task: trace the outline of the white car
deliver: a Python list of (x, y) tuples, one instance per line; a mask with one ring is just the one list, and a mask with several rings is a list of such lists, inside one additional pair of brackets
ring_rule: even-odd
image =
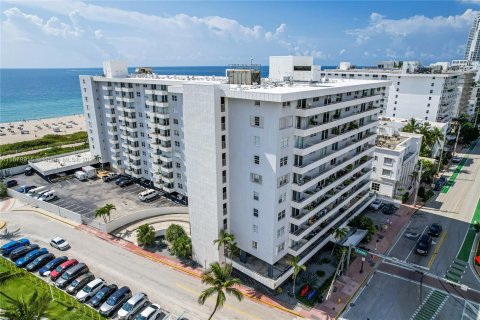
[(459, 157), (456, 156), (452, 158), (452, 163), (460, 163), (462, 159)]
[(370, 207), (375, 210), (379, 210), (382, 206), (383, 204), (381, 200), (377, 199), (376, 199), (371, 203)]
[(106, 281), (101, 278), (96, 278), (98, 279), (93, 280), (90, 282), (81, 290), (76, 294), (76, 299), (79, 301), (83, 302), (87, 301), (106, 285)]
[(62, 238), (60, 237), (56, 237), (52, 239), (51, 238), (50, 245), (53, 247), (63, 251), (64, 250), (65, 250), (71, 247), (70, 246), (69, 243)]
[(161, 308), (158, 304), (152, 304), (147, 307), (139, 314), (135, 317), (135, 320), (151, 320), (162, 319), (161, 316), (163, 316)]

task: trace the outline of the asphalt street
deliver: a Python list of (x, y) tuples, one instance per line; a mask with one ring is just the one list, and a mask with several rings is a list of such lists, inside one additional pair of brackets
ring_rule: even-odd
[[(389, 250), (388, 255), (397, 259), (424, 267), (429, 269), (429, 273), (444, 277), (453, 266), (460, 269), (459, 265), (454, 265), (457, 255), (461, 248), (477, 205), (480, 193), (480, 143), (471, 151), (464, 150), (459, 156), (466, 156), (467, 160), (447, 193), (439, 192), (421, 209), (414, 214), (408, 223), (403, 233)], [(402, 278), (393, 272), (377, 273), (372, 277), (369, 285), (361, 289), (360, 293), (353, 299), (354, 303), (342, 316), (346, 319), (408, 319), (415, 318), (425, 304), (440, 312), (433, 317), (437, 319), (478, 319), (478, 304), (447, 294), (445, 296), (439, 295), (438, 304), (432, 302), (438, 293), (431, 298), (427, 296), (432, 289), (424, 285), (424, 291), (422, 295), (418, 292), (420, 287), (418, 281)], [(433, 223), (442, 224), (443, 230), (439, 237), (434, 238), (432, 245), (427, 256), (418, 255), (414, 251), (417, 239), (423, 234), (428, 232), (428, 227)], [(459, 282), (473, 289), (480, 290), (480, 281), (466, 263)], [(453, 164), (444, 175), (449, 178), (458, 166)], [(433, 291), (446, 292), (437, 288)], [(390, 303), (395, 300), (395, 304)]]
[[(1, 214), (1, 219), (7, 222), (7, 226), (9, 231), (20, 229), (16, 237), (28, 237), (35, 243), (46, 247), (56, 255), (66, 255), (86, 263), (94, 274), (103, 278), (109, 283), (129, 286), (134, 292), (139, 291), (147, 293), (151, 301), (159, 304), (168, 311), (180, 316), (183, 311), (188, 319), (207, 319), (213, 309), (214, 300), (210, 299), (205, 307), (197, 304), (197, 297), (204, 288), (200, 281), (161, 264), (149, 260), (60, 222), (31, 211), (11, 211)], [(246, 298), (241, 302), (236, 301), (234, 297), (227, 295), (227, 303), (216, 315), (213, 319), (294, 319), (293, 315), (274, 309)], [(49, 240), (56, 236), (60, 236), (68, 240), (72, 248), (63, 253), (49, 246)]]

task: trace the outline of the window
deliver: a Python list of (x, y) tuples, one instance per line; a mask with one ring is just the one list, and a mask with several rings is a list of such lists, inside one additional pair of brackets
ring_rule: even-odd
[(259, 201), (259, 193), (256, 191), (254, 191), (253, 194), (253, 198), (255, 201)]
[(287, 165), (288, 161), (288, 156), (287, 156), (280, 158), (280, 167), (282, 167), (286, 165)]
[(136, 96), (139, 97), (141, 96), (141, 93), (140, 92), (136, 92)]
[(380, 187), (380, 184), (378, 183), (372, 182), (371, 190), (375, 191), (379, 191)]
[(178, 173), (176, 174), (177, 178), (177, 179), (181, 179), (182, 177), (180, 173)]
[(397, 82), (397, 85), (400, 85), (400, 82)]
[(285, 218), (285, 212), (287, 211), (283, 210), (282, 211), (278, 213), (277, 218), (278, 221), (280, 221)]
[(173, 119), (173, 123), (175, 124), (178, 124), (178, 119)]
[(283, 117), (279, 119), (279, 128), (280, 130), (294, 126), (293, 125), (293, 116), (286, 116), (288, 117)]
[(183, 189), (183, 185), (180, 183), (177, 184), (177, 185), (179, 189)]
[(285, 174), (287, 175), (284, 175), (278, 178), (278, 181), (277, 185), (278, 187), (282, 187), (283, 186), (289, 182), (289, 174)]
[(259, 212), (258, 209), (254, 208), (253, 211), (253, 215), (254, 217), (258, 217), (259, 216)]
[(432, 88), (434, 85), (434, 83), (431, 83)]
[(226, 200), (227, 198), (227, 189), (228, 188), (224, 187), (222, 189), (223, 196), (223, 200)]
[(180, 163), (176, 163), (176, 168), (181, 168), (181, 164)]
[(288, 146), (288, 142), (289, 138), (287, 137), (283, 138), (282, 138), (280, 142), (280, 148), (283, 149), (287, 148)]
[(286, 192), (283, 193), (279, 195), (279, 200), (278, 202), (279, 204), (286, 201)]
[(253, 249), (257, 250), (258, 248), (258, 243), (256, 241), (252, 241), (252, 249)]
[(262, 184), (262, 176), (258, 174), (253, 173), (249, 174), (251, 175), (251, 182), (257, 183), (258, 184)]
[(174, 143), (176, 147), (180, 147), (180, 142), (176, 141)]
[(258, 225), (254, 224), (253, 225), (253, 231), (254, 233), (258, 233)]
[(255, 106), (260, 106), (260, 101), (258, 100), (257, 99), (254, 103)]
[(259, 145), (260, 147), (260, 137), (258, 136), (254, 136), (254, 145), (258, 147)]
[(429, 110), (427, 110), (426, 112), (428, 115), (429, 111)]
[(178, 130), (174, 130), (174, 134), (175, 136), (179, 136), (179, 131)]
[(285, 243), (284, 242), (282, 243), (276, 247), (276, 250), (277, 254), (283, 251), (285, 247)]
[(394, 162), (395, 161), (391, 158), (389, 158), (385, 157), (384, 160), (384, 165), (388, 166), (392, 166)]
[(392, 175), (392, 171), (387, 169), (383, 169), (382, 171), (382, 175), (387, 177), (391, 177)]
[(278, 229), (277, 232), (277, 238), (278, 238), (284, 235), (285, 227), (282, 227)]
[(434, 93), (433, 92), (433, 90), (430, 90), (430, 94)]
[(251, 126), (261, 128), (263, 128), (263, 117), (257, 116), (251, 116), (250, 121)]
[(177, 96), (176, 95), (172, 95), (172, 101), (177, 101)]
[(259, 155), (255, 155), (254, 154), (253, 159), (254, 164), (258, 164), (256, 165), (260, 164), (260, 159)]
[(433, 97), (429, 97), (429, 100), (433, 99), (431, 98)]

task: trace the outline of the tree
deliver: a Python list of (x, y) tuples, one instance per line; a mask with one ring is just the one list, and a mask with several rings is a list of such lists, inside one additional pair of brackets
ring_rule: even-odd
[(192, 246), (191, 239), (186, 235), (182, 235), (174, 240), (171, 244), (171, 252), (176, 256), (183, 259), (190, 258), (192, 254)]
[(218, 245), (217, 246), (219, 250), (222, 246), (225, 252), (228, 251), (229, 253), (229, 257), (230, 259), (233, 253), (232, 246), (235, 242), (235, 238), (233, 234), (231, 234), (226, 231), (222, 229), (219, 234), (219, 235), (218, 239), (214, 240), (213, 243)]
[(473, 228), (477, 234), (478, 233), (480, 232), (480, 222), (478, 221), (474, 221), (473, 226)]
[(111, 213), (112, 210), (116, 210), (116, 207), (112, 204), (106, 204), (102, 207), (100, 207), (96, 209), (95, 214), (95, 218), (102, 217), (105, 223), (107, 223), (107, 218), (108, 216), (108, 221), (110, 221), (110, 217)]
[(5, 183), (4, 182), (0, 182), (0, 198), (3, 198), (7, 196), (7, 188)]
[(413, 118), (411, 118), (408, 122), (406, 126), (404, 127), (403, 127), (402, 131), (405, 132), (414, 133), (418, 133), (420, 126), (419, 122), (417, 122), (417, 120)]
[(116, 209), (115, 205), (111, 204), (105, 204), (104, 209), (105, 207), (106, 215), (107, 217), (108, 215), (108, 219), (110, 222), (110, 218), (111, 212), (112, 210), (116, 210)]
[(17, 298), (11, 297), (0, 291), (0, 295), (4, 297), (5, 306), (0, 312), (0, 317), (13, 320), (37, 320), (44, 319), (49, 317), (49, 309), (51, 298), (47, 295), (43, 293), (39, 294), (35, 289), (29, 298), (25, 299), (23, 295)]
[(155, 231), (153, 227), (147, 224), (142, 224), (144, 225), (139, 226), (137, 230), (136, 229), (137, 235), (137, 241), (140, 246), (148, 246), (154, 243), (155, 239)]
[(173, 243), (175, 239), (176, 239), (182, 236), (187, 236), (185, 230), (179, 225), (175, 224), (171, 224), (167, 229), (165, 237), (168, 242)]
[(471, 123), (467, 123), (462, 126), (460, 133), (462, 139), (464, 143), (469, 143), (475, 140), (479, 137), (479, 130)]
[(306, 266), (304, 265), (299, 265), (299, 257), (297, 256), (292, 258), (292, 260), (287, 262), (293, 269), (292, 280), (293, 278), (293, 293), (295, 297), (295, 291), (296, 279), (298, 275), (301, 271), (306, 271)]
[[(335, 240), (339, 241), (340, 240), (344, 238), (347, 234), (348, 233), (348, 229), (346, 228), (337, 228), (334, 232), (334, 236)], [(330, 258), (333, 256), (333, 253), (335, 249), (336, 245), (336, 243), (334, 243), (334, 247), (332, 250)]]
[(242, 283), (239, 279), (231, 277), (232, 267), (229, 263), (222, 267), (218, 262), (215, 262), (210, 265), (209, 269), (204, 272), (201, 277), (201, 281), (209, 286), (207, 289), (203, 290), (198, 299), (198, 304), (204, 305), (207, 299), (216, 294), (216, 299), (215, 306), (213, 311), (208, 319), (210, 320), (218, 309), (222, 307), (227, 299), (225, 293), (235, 296), (240, 302), (243, 298), (243, 294), (235, 287)]

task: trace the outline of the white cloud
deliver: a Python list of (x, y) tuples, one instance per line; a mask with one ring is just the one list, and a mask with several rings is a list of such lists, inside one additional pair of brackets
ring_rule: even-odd
[(346, 49), (342, 49), (339, 51), (339, 55), (343, 55), (347, 50)]
[(378, 13), (372, 13), (369, 19), (368, 26), (351, 30), (347, 30), (346, 34), (356, 36), (356, 43), (360, 45), (365, 43), (373, 37), (381, 35), (388, 36), (393, 39), (396, 38), (404, 38), (410, 35), (419, 34), (428, 35), (433, 33), (437, 34), (441, 32), (447, 32), (450, 30), (468, 28), (479, 12), (468, 8), (462, 15), (448, 16), (438, 16), (431, 18), (421, 15), (417, 15), (412, 17), (401, 19), (389, 19)]

